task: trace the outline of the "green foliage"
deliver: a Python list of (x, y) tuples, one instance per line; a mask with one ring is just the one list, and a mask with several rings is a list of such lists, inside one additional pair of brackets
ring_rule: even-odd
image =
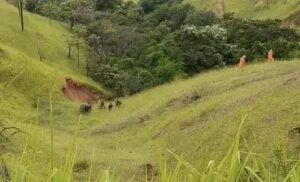
[(212, 26), (201, 27), (191, 26), (187, 26), (183, 27), (182, 31), (179, 35), (179, 44), (182, 51), (182, 56), (184, 60), (185, 70), (187, 73), (191, 74), (203, 71), (214, 67), (223, 66), (226, 64), (230, 63), (231, 60), (225, 60), (225, 50), (227, 51), (226, 53), (232, 55), (234, 50), (234, 46), (227, 45), (227, 30), (217, 25)]
[[(279, 59), (285, 58), (289, 57), (290, 52), (297, 47), (297, 43), (300, 39), (298, 34), (293, 30), (285, 28), (280, 28), (280, 22), (276, 21), (268, 20), (261, 21), (253, 20), (248, 20), (236, 19), (230, 16), (225, 18), (223, 24), (228, 30), (228, 41), (230, 44), (234, 44), (245, 49), (247, 53), (250, 53), (249, 56), (250, 59), (254, 59), (261, 58), (265, 57), (266, 53), (269, 49), (276, 49), (275, 53), (275, 57)], [(278, 49), (278, 45), (285, 45), (288, 49), (282, 50)]]
[[(120, 7), (100, 16), (96, 21), (87, 25), (88, 32), (87, 37), (89, 47), (87, 71), (91, 77), (112, 89), (118, 94), (132, 94), (140, 91), (169, 81), (177, 77), (181, 77), (185, 75), (192, 75), (209, 69), (222, 67), (226, 65), (236, 64), (239, 58), (243, 55), (247, 55), (248, 61), (266, 58), (266, 54), (270, 49), (274, 50), (276, 59), (289, 58), (298, 47), (299, 35), (293, 30), (280, 27), (280, 22), (268, 20), (264, 21), (238, 19), (227, 13), (222, 19), (216, 18), (212, 12), (206, 11), (198, 11), (189, 5), (181, 3), (181, 1), (147, 0), (143, 0), (136, 4), (130, 3), (125, 3)], [(281, 47), (287, 47), (284, 51)]]
[(186, 19), (186, 24), (200, 26), (212, 25), (214, 22), (216, 18), (216, 17), (214, 13), (210, 11), (194, 11), (190, 12)]
[(40, 13), (44, 15), (49, 18), (49, 22), (51, 18), (52, 19), (56, 18), (57, 14), (59, 11), (59, 5), (55, 3), (53, 2), (55, 1), (48, 1), (42, 4), (41, 5)]
[(174, 4), (164, 3), (156, 8), (152, 13), (145, 17), (147, 18), (149, 22), (151, 22), (153, 27), (157, 26), (158, 25), (163, 22), (168, 24), (169, 27), (173, 30), (175, 30), (179, 28), (183, 25), (186, 18), (189, 12), (190, 12), (194, 9), (189, 5), (187, 4)]
[(111, 10), (115, 9), (122, 4), (123, 1), (121, 0), (96, 0), (95, 2), (95, 6), (96, 10), (100, 11), (104, 11)]
[(27, 0), (25, 6), (26, 10), (28, 10), (30, 12), (36, 12), (36, 10), (38, 7), (38, 0)]
[(287, 182), (285, 181), (295, 182), (299, 180), (299, 161), (291, 161), (287, 158), (283, 158), (282, 150), (277, 150), (274, 158), (272, 158), (271, 161), (277, 164), (275, 174), (270, 171), (271, 168), (264, 165), (265, 162), (271, 159), (266, 159), (265, 156), (260, 156), (252, 151), (252, 149), (247, 149), (250, 151), (242, 151), (240, 150), (242, 138), (241, 133), (242, 127), (245, 120), (243, 120), (240, 125), (233, 143), (229, 151), (220, 161), (210, 160), (203, 170), (199, 171), (184, 158), (167, 149), (167, 152), (175, 158), (177, 162), (176, 166), (169, 167), (164, 156), (160, 156), (160, 182), (180, 182), (178, 181), (194, 182), (227, 181), (225, 182), (238, 181), (256, 181), (263, 182), (282, 181)]
[[(225, 6), (225, 13), (234, 12), (236, 16), (245, 18), (254, 19), (280, 19), (282, 20), (288, 17), (295, 12), (300, 10), (300, 5), (298, 0), (241, 0), (224, 0)], [(216, 3), (220, 1), (213, 0), (211, 1), (205, 0), (185, 0), (186, 3), (190, 3), (198, 9), (201, 10), (216, 10)]]
[(141, 4), (142, 9), (145, 14), (147, 14), (155, 10), (159, 5), (167, 2), (167, 0), (142, 0), (138, 2)]
[(25, 7), (28, 11), (37, 13), (45, 16), (49, 18), (67, 22), (69, 23), (72, 29), (74, 25), (79, 24), (86, 24), (90, 22), (95, 18), (95, 14), (93, 11), (93, 7), (92, 3), (88, 0), (27, 0), (26, 3)]
[[(90, 77), (113, 90), (119, 95), (130, 95), (148, 88), (168, 82), (175, 78), (198, 73), (210, 69), (236, 64), (242, 55), (246, 55), (248, 61), (265, 59), (268, 51), (273, 48), (275, 59), (290, 59), (299, 47), (299, 36), (294, 30), (281, 27), (281, 22), (277, 20), (249, 20), (236, 18), (230, 13), (225, 14), (223, 18), (217, 18), (212, 11), (202, 10), (197, 10), (188, 3), (184, 3), (180, 0), (142, 0), (135, 3), (128, 1), (124, 2), (120, 0), (98, 0), (94, 2), (87, 0), (64, 0), (62, 1), (46, 1), (43, 5), (45, 10), (44, 14), (70, 23), (71, 28), (78, 25), (86, 27), (86, 31), (80, 38), (76, 36), (68, 41), (69, 49), (68, 56), (72, 51), (72, 47), (76, 48), (78, 53), (79, 48), (83, 43), (85, 39), (89, 47), (87, 51), (86, 72)], [(209, 2), (207, 6), (214, 4)], [(77, 62), (80, 62), (77, 54)]]
[(81, 23), (81, 24), (85, 24), (92, 21), (92, 16), (94, 16), (90, 14), (91, 5), (89, 1), (90, 0), (68, 0), (64, 2), (60, 4), (61, 3), (56, 4), (60, 7), (60, 9), (57, 15), (57, 18), (61, 18), (61, 19), (69, 22), (72, 29), (74, 25)]
[[(67, 38), (71, 36), (65, 27), (54, 21), (49, 23), (47, 19), (25, 12), (25, 18), (30, 20), (26, 30), (20, 34), (17, 22), (17, 11), (0, 0), (0, 15), (1, 19), (0, 34), (2, 54), (0, 68), (0, 80), (1, 118), (12, 124), (16, 125), (30, 133), (28, 143), (26, 135), (15, 136), (12, 143), (2, 143), (1, 152), (11, 152), (6, 160), (16, 181), (36, 181), (51, 180), (54, 174), (58, 182), (70, 178), (75, 181), (97, 180), (112, 181), (110, 172), (97, 173), (110, 166), (112, 172), (120, 175), (120, 181), (143, 181), (145, 172), (140, 166), (150, 161), (154, 167), (159, 167), (154, 160), (156, 152), (163, 148), (170, 149), (183, 168), (183, 172), (178, 174), (176, 164), (166, 158), (166, 164), (177, 177), (170, 177), (171, 181), (175, 181), (181, 177), (199, 178), (198, 172), (208, 181), (216, 175), (230, 179), (239, 175), (236, 171), (242, 172), (241, 176), (251, 176), (252, 181), (262, 179), (268, 181), (278, 179), (299, 181), (299, 165), (286, 159), (285, 146), (277, 148), (281, 139), (289, 140), (288, 132), (299, 125), (299, 65), (298, 61), (275, 62), (274, 64), (257, 64), (247, 66), (243, 73), (232, 67), (201, 74), (192, 78), (158, 87), (131, 97), (122, 98), (124, 105), (112, 112), (94, 109), (90, 115), (82, 117), (82, 121), (79, 125), (78, 142), (73, 142), (73, 130), (78, 118), (78, 104), (65, 100), (60, 90), (66, 75), (101, 89), (97, 84), (83, 76), (72, 61), (66, 57)], [(103, 29), (94, 28), (96, 41), (116, 42), (126, 50), (115, 46), (104, 47), (100, 43), (98, 51), (104, 48), (105, 52), (96, 53), (97, 61), (106, 61), (120, 73), (128, 73), (128, 82), (137, 85), (129, 88), (137, 88), (157, 82), (153, 75), (162, 73), (159, 68), (169, 67), (176, 68), (182, 66), (183, 60), (178, 43), (182, 29), (174, 31), (164, 21), (158, 27), (132, 26), (132, 21), (128, 21), (125, 25), (119, 25), (120, 16), (116, 15), (107, 19)], [(228, 155), (226, 163), (218, 170), (223, 158), (229, 150), (240, 122), (240, 116), (249, 115), (242, 131), (238, 155)], [(91, 166), (90, 173), (77, 174), (72, 172), (73, 164), (84, 159)], [(138, 44), (130, 44), (130, 39), (120, 36), (121, 32), (129, 32), (134, 29), (132, 34)], [(53, 115), (49, 116), (49, 107), (48, 100), (49, 90), (53, 90)], [(50, 148), (54, 148), (54, 173), (50, 170), (51, 160)], [(50, 117), (53, 122), (53, 145), (50, 144)], [(37, 46), (44, 51), (44, 61), (39, 61)], [(39, 117), (37, 127), (27, 124), (35, 121), (35, 116)], [(247, 159), (245, 152), (251, 153), (250, 163), (246, 163)], [(297, 153), (292, 153), (288, 156), (298, 161)], [(213, 42), (221, 41), (218, 36), (212, 38)], [(271, 163), (273, 156), (280, 161)], [(120, 45), (119, 37), (126, 43)], [(194, 26), (200, 30), (207, 28)], [(237, 147), (232, 150), (236, 154)], [(279, 174), (274, 166), (278, 166)], [(254, 155), (258, 160), (252, 160)], [(212, 158), (216, 162), (209, 162)], [(212, 29), (212, 24), (207, 29)], [(224, 28), (221, 23), (220, 28)], [(265, 156), (268, 160), (264, 161)]]

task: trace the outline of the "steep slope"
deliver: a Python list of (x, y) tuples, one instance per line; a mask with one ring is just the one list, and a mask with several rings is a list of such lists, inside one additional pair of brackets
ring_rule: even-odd
[[(299, 127), (300, 113), (299, 107), (300, 101), (300, 62), (296, 60), (277, 62), (270, 64), (263, 63), (247, 66), (244, 72), (232, 67), (216, 70), (201, 74), (187, 80), (181, 80), (152, 89), (131, 97), (122, 99), (123, 105), (119, 108), (115, 108), (110, 112), (106, 110), (98, 110), (95, 104), (92, 113), (80, 117), (78, 110), (79, 104), (65, 99), (61, 89), (67, 76), (84, 84), (93, 86), (102, 92), (106, 92), (99, 86), (85, 77), (77, 70), (73, 60), (66, 59), (66, 38), (70, 35), (67, 29), (58, 23), (38, 16), (26, 13), (25, 32), (20, 32), (16, 9), (0, 1), (0, 106), (0, 119), (11, 125), (16, 126), (30, 134), (15, 135), (10, 142), (2, 141), (0, 150), (2, 157), (9, 153), (8, 160), (10, 169), (15, 169), (17, 164), (22, 163), (21, 169), (25, 169), (23, 174), (28, 174), (28, 181), (42, 181), (49, 178), (53, 171), (49, 172), (51, 156), (55, 156), (55, 170), (61, 168), (64, 157), (67, 152), (74, 133), (74, 128), (78, 127), (78, 136), (75, 141), (77, 145), (75, 164), (82, 161), (87, 163), (89, 168), (93, 157), (93, 168), (92, 179), (95, 179), (100, 171), (108, 168), (125, 182), (130, 180), (139, 181), (144, 180), (144, 165), (152, 166), (154, 171), (158, 168), (157, 157), (162, 150), (169, 149), (178, 154), (184, 154), (185, 158), (198, 168), (204, 168), (210, 159), (219, 160), (224, 156), (230, 147), (241, 119), (246, 116), (246, 122), (242, 132), (244, 141), (241, 147), (242, 151), (249, 146), (256, 152), (268, 159), (273, 158), (278, 149), (286, 151), (290, 157), (299, 155), (299, 142), (289, 134), (292, 129)], [(76, 181), (86, 181), (89, 174), (87, 167), (82, 167), (82, 169), (73, 173)], [(44, 51), (44, 58), (40, 62), (37, 47)], [(50, 91), (54, 94), (52, 106), (48, 103)], [(54, 131), (54, 143), (51, 147), (51, 125)], [(14, 162), (21, 155), (21, 162)], [(54, 149), (55, 154), (51, 154), (50, 149)], [(27, 123), (35, 123), (34, 127)]]
[[(237, 16), (249, 18), (264, 19), (283, 19), (287, 18), (294, 13), (300, 9), (300, 4), (298, 0), (225, 0), (225, 12), (234, 12)], [(202, 9), (215, 10), (217, 3), (223, 0), (209, 0), (211, 1), (203, 0), (186, 0), (186, 2), (190, 3), (196, 7)]]
[[(248, 147), (268, 159), (273, 160), (278, 150), (286, 151), (289, 157), (299, 155), (299, 143), (289, 134), (292, 129), (299, 127), (300, 111), (297, 107), (300, 103), (299, 91), (300, 71), (300, 61), (278, 62), (272, 64), (263, 63), (248, 66), (245, 72), (241, 72), (236, 68), (228, 68), (205, 73), (188, 80), (179, 81), (149, 90), (135, 96), (122, 99), (123, 103), (121, 107), (110, 112), (106, 110), (95, 110), (89, 115), (83, 116), (80, 126), (79, 148), (77, 152), (79, 161), (90, 161), (95, 151), (93, 168), (97, 171), (109, 168), (123, 178), (128, 179), (134, 176), (137, 182), (144, 178), (144, 164), (150, 164), (157, 170), (157, 159), (160, 152), (169, 149), (178, 154), (183, 154), (194, 165), (200, 168), (204, 166), (212, 159), (220, 159), (226, 154), (232, 143), (239, 124), (243, 117), (246, 117), (246, 123), (243, 129), (242, 136), (244, 140), (240, 150), (245, 151)], [(68, 131), (77, 124), (71, 121), (77, 118), (74, 112), (77, 106), (72, 104), (58, 102), (54, 104), (54, 120), (60, 130)], [(68, 147), (62, 145), (67, 134), (57, 131), (55, 143), (59, 146), (58, 150), (65, 151)], [(49, 108), (45, 106), (41, 109), (46, 112)], [(61, 114), (62, 108), (65, 114)]]
[(23, 106), (27, 103), (27, 107), (31, 108), (37, 98), (41, 97), (44, 99), (48, 99), (50, 91), (53, 93), (53, 97), (59, 99), (64, 99), (61, 89), (64, 84), (66, 78), (72, 78), (83, 84), (89, 85), (100, 92), (107, 93), (102, 88), (82, 75), (81, 70), (85, 66), (82, 60), (80, 69), (76, 68), (75, 60), (67, 59), (67, 40), (71, 35), (65, 26), (54, 21), (50, 21), (45, 18), (25, 12), (24, 16), (25, 26), (25, 32), (20, 31), (18, 14), (17, 9), (1, 0), (0, 5), (0, 48), (1, 52), (0, 57), (0, 85), (2, 96), (2, 106), (0, 110), (2, 113), (14, 111), (14, 109), (7, 109), (14, 104)]
[[(162, 86), (129, 98), (124, 99), (122, 107), (111, 112), (105, 111), (97, 111), (84, 118), (82, 123), (88, 123), (80, 127), (85, 130), (81, 139), (82, 145), (93, 146), (96, 152), (95, 158), (99, 166), (110, 166), (114, 170), (121, 171), (121, 174), (129, 178), (135, 174), (143, 174), (143, 169), (141, 165), (149, 163), (155, 166), (158, 153), (167, 148), (179, 154), (183, 154), (196, 166), (206, 164), (211, 159), (219, 159), (225, 155), (231, 145), (241, 119), (246, 116), (246, 123), (242, 134), (247, 144), (256, 152), (262, 154), (271, 159), (278, 148), (285, 150), (290, 154), (296, 157), (299, 153), (299, 143), (290, 145), (289, 131), (300, 126), (300, 111), (297, 107), (300, 103), (299, 90), (300, 80), (300, 61), (291, 61), (289, 62), (278, 62), (274, 64), (260, 64), (248, 66), (244, 73), (235, 68), (229, 68), (222, 70), (218, 70), (203, 74), (191, 79)], [(78, 148), (81, 155), (85, 160), (90, 152), (90, 148)], [(245, 150), (246, 145), (240, 150)]]
[[(34, 122), (43, 120), (37, 120), (37, 111), (40, 105), (48, 105), (51, 92), (52, 98), (57, 101), (70, 103), (62, 91), (66, 78), (72, 78), (79, 85), (90, 91), (105, 95), (109, 95), (109, 93), (96, 83), (84, 76), (83, 72), (84, 64), (84, 58), (80, 65), (81, 66), (78, 70), (74, 59), (67, 59), (67, 39), (72, 36), (66, 25), (47, 19), (43, 17), (25, 12), (24, 16), (25, 26), (25, 31), (21, 31), (19, 21), (17, 9), (4, 1), (0, 0), (0, 119), (1, 135), (9, 136), (15, 132), (14, 128), (8, 129), (4, 131), (4, 127), (17, 127), (23, 131), (23, 133), (18, 133), (11, 138), (12, 142), (8, 142), (1, 136), (0, 139), (1, 143), (0, 152), (3, 157), (6, 153), (20, 154), (28, 136), (32, 136), (37, 145), (30, 147), (39, 150), (41, 146), (44, 150), (42, 160), (49, 159), (49, 153), (50, 149), (48, 139), (51, 136), (44, 132), (49, 128), (48, 122), (44, 128), (38, 127), (33, 127), (29, 124)], [(47, 166), (40, 166), (40, 161), (36, 165), (37, 171), (44, 171), (41, 169), (47, 169)], [(44, 116), (49, 119), (49, 111)]]

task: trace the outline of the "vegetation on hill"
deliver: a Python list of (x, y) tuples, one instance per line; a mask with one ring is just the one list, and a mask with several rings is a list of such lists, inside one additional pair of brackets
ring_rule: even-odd
[[(210, 69), (235, 64), (241, 56), (246, 55), (249, 62), (255, 60), (264, 59), (268, 50), (273, 49), (276, 59), (290, 58), (299, 47), (299, 36), (294, 30), (281, 27), (280, 21), (262, 20), (243, 20), (227, 14), (222, 18), (217, 18), (212, 12), (197, 10), (189, 4), (184, 3), (180, 0), (169, 1), (165, 0), (142, 0), (135, 3), (131, 2), (98, 0), (93, 3), (87, 0), (68, 0), (55, 2), (51, 11), (56, 12), (51, 17), (68, 22), (76, 35), (74, 47), (79, 47), (78, 40), (85, 40), (88, 45), (87, 54), (87, 75), (115, 91), (119, 95), (130, 95), (155, 86), (180, 78), (192, 75)], [(36, 4), (42, 7), (47, 6), (47, 1), (42, 4)], [(38, 13), (46, 15), (42, 10)]]
[[(44, 105), (49, 106), (49, 99), (50, 93), (54, 100), (68, 103), (63, 94), (61, 89), (63, 86), (66, 78), (71, 78), (82, 84), (102, 93), (109, 95), (109, 92), (103, 89), (100, 85), (83, 75), (85, 63), (82, 58), (79, 69), (74, 58), (77, 55), (73, 52), (70, 58), (67, 57), (67, 39), (72, 36), (66, 25), (28, 12), (24, 12), (25, 31), (21, 31), (19, 23), (18, 9), (4, 1), (0, 0), (0, 104), (0, 124), (1, 134), (0, 138), (1, 168), (1, 181), (20, 181), (43, 181), (49, 172), (50, 177), (54, 171), (49, 170), (51, 151), (49, 128), (49, 110), (45, 111), (44, 115), (37, 115), (39, 108)], [(64, 153), (59, 157), (57, 157), (57, 163), (62, 162), (61, 158)], [(64, 142), (68, 143), (69, 138), (65, 138)], [(77, 115), (73, 114), (77, 121)]]
[[(26, 12), (24, 16), (28, 30), (21, 32), (19, 26), (18, 12), (14, 7), (9, 5), (3, 1), (0, 1), (1, 5), (0, 16), (6, 18), (1, 18), (0, 23), (1, 23), (0, 32), (2, 36), (0, 37), (1, 59), (2, 63), (3, 61), (2, 74), (8, 74), (2, 76), (3, 80), (14, 80), (14, 82), (9, 85), (16, 85), (29, 82), (35, 83), (40, 81), (40, 85), (48, 85), (44, 87), (49, 87), (50, 83), (56, 80), (60, 83), (53, 85), (60, 87), (65, 77), (74, 77), (74, 79), (87, 83), (105, 92), (99, 85), (83, 76), (85, 64), (84, 59), (80, 64), (80, 69), (76, 68), (76, 61), (67, 57), (67, 39), (72, 36), (64, 24), (53, 21), (49, 21), (45, 18), (38, 15), (30, 14)], [(34, 86), (38, 86), (39, 84), (26, 85), (28, 89), (23, 89), (35, 97), (42, 93), (47, 91), (45, 90), (35, 89)], [(76, 53), (73, 53), (71, 57), (75, 57)]]
[(300, 25), (300, 10), (297, 11), (289, 16), (289, 17), (284, 20), (284, 25), (292, 27), (298, 27), (299, 29)]
[[(172, 155), (163, 152), (167, 149), (178, 155), (183, 154), (185, 160), (189, 162), (200, 174), (204, 172), (210, 160), (214, 160), (217, 166), (230, 149), (242, 118), (246, 117), (241, 133), (239, 152), (243, 163), (248, 153), (252, 158), (247, 165), (252, 168), (264, 181), (273, 181), (283, 179), (296, 163), (299, 153), (299, 142), (297, 133), (293, 134), (292, 130), (298, 127), (299, 112), (297, 106), (299, 102), (299, 61), (283, 62), (248, 65), (244, 73), (236, 68), (228, 68), (201, 74), (191, 79), (177, 82), (158, 87), (131, 97), (122, 99), (123, 105), (119, 108), (112, 111), (94, 109), (92, 113), (83, 116), (78, 127), (77, 145), (75, 163), (86, 162), (89, 166), (93, 160), (93, 168), (92, 179), (96, 178), (99, 171), (109, 168), (112, 173), (116, 173), (122, 180), (133, 179), (140, 182), (145, 177), (145, 165), (151, 168), (151, 175), (157, 173), (156, 180), (160, 178), (162, 164), (158, 163), (160, 151), (163, 155), (162, 160), (166, 159), (168, 168), (173, 168), (175, 160)], [(69, 147), (68, 142), (72, 132), (76, 126), (76, 122), (78, 105), (69, 102), (53, 101), (54, 139), (55, 156), (63, 156)], [(43, 136), (49, 136), (49, 105), (41, 104), (39, 110), (40, 124), (43, 129)], [(37, 150), (45, 151), (45, 149), (33, 148), (32, 152), (37, 155), (35, 159), (37, 167), (40, 160), (51, 161), (46, 152), (39, 154)], [(76, 180), (86, 180), (88, 173), (88, 169), (84, 168), (73, 174)], [(196, 177), (195, 171), (190, 171), (183, 170), (179, 176), (184, 176), (190, 173)], [(39, 170), (32, 168), (30, 173), (39, 174)], [(227, 171), (225, 167), (231, 162), (230, 158), (222, 170)], [(54, 166), (59, 166), (59, 159)], [(237, 157), (236, 152), (232, 157)], [(38, 175), (34, 176), (38, 180)]]
[[(300, 5), (298, 0), (225, 0), (225, 12), (234, 12), (237, 16), (246, 18), (259, 19), (284, 19), (288, 17), (300, 9)], [(203, 0), (186, 0), (185, 2), (190, 3), (199, 9), (210, 10), (215, 10), (217, 2), (224, 0), (209, 0), (211, 1)]]
[[(104, 93), (109, 93), (100, 86), (86, 77), (82, 76), (81, 71), (76, 68), (75, 61), (67, 58), (67, 45), (66, 40), (71, 34), (64, 25), (54, 21), (49, 22), (46, 18), (25, 12), (24, 17), (27, 27), (24, 32), (20, 31), (18, 13), (17, 9), (1, 0), (0, 3), (0, 17), (5, 17), (0, 19), (0, 83), (1, 95), (0, 93), (1, 105), (0, 110), (1, 116), (0, 120), (6, 120), (14, 122), (30, 122), (33, 116), (37, 100), (45, 101), (49, 101), (49, 93), (52, 92), (54, 98), (65, 100), (61, 90), (66, 77), (70, 77), (84, 84), (88, 85)], [(83, 62), (80, 67), (83, 68)]]
[[(234, 181), (299, 181), (299, 121), (300, 117), (299, 76), (300, 61), (296, 60), (277, 61), (271, 64), (261, 63), (251, 65), (250, 61), (243, 72), (231, 65), (245, 51), (250, 60), (264, 57), (267, 50), (274, 47), (276, 58), (283, 58), (293, 56), (293, 51), (297, 51), (298, 35), (291, 29), (280, 28), (277, 21), (257, 21), (238, 19), (228, 15), (221, 21), (209, 12), (198, 12), (197, 18), (188, 17), (189, 11), (195, 12), (190, 6), (179, 4), (160, 4), (153, 9), (143, 4), (148, 12), (142, 15), (143, 20), (134, 19), (138, 5), (128, 4), (128, 8), (121, 12), (119, 2), (114, 5), (100, 3), (109, 1), (98, 1), (98, 8), (106, 12), (95, 12), (101, 17), (107, 17), (84, 25), (77, 19), (73, 22), (73, 15), (91, 15), (87, 13), (77, 14), (77, 11), (89, 11), (90, 6), (83, 5), (75, 12), (65, 11), (73, 30), (73, 36), (65, 25), (24, 11), (25, 32), (20, 31), (17, 9), (0, 0), (0, 17), (6, 17), (0, 19), (0, 120), (1, 134), (7, 136), (12, 134), (2, 129), (16, 126), (18, 133), (10, 137), (8, 141), (0, 135), (1, 168), (0, 172), (3, 180), (20, 181), (118, 181), (160, 181), (164, 182), (189, 181)], [(100, 110), (94, 104), (92, 113), (79, 115), (79, 104), (65, 99), (61, 89), (67, 77), (82, 83), (75, 86), (85, 85), (102, 92), (107, 93), (101, 86), (84, 76), (86, 63), (90, 64), (91, 59), (84, 60), (84, 41), (102, 41), (92, 45), (100, 47), (90, 47), (110, 58), (103, 66), (114, 74), (121, 70), (113, 70), (115, 64), (131, 74), (141, 71), (145, 74), (161, 73), (168, 74), (174, 67), (177, 75), (178, 57), (184, 61), (179, 66), (180, 74), (194, 74), (190, 79), (175, 81), (122, 99), (123, 105), (110, 111)], [(134, 64), (124, 65), (116, 55), (133, 55), (122, 50), (138, 50), (148, 53), (135, 60), (125, 59)], [(169, 16), (187, 12), (184, 26), (176, 21), (182, 21), (181, 16)], [(206, 68), (224, 67), (223, 61), (230, 66), (205, 72)], [(235, 44), (243, 49), (239, 50), (226, 49)], [(54, 16), (61, 12), (45, 11)], [(143, 60), (154, 61), (149, 65), (145, 62), (138, 63)], [(145, 45), (143, 37), (150, 32)], [(126, 42), (118, 47), (120, 40)], [(70, 59), (67, 55), (71, 45)], [(166, 79), (164, 75), (155, 79)], [(97, 58), (95, 54), (86, 56)], [(146, 80), (138, 84), (150, 83)], [(50, 8), (56, 4), (48, 4)], [(137, 27), (131, 26), (137, 22)], [(133, 38), (128, 40), (129, 34)], [(232, 54), (232, 57), (223, 56)], [(109, 80), (110, 76), (104, 75)]]

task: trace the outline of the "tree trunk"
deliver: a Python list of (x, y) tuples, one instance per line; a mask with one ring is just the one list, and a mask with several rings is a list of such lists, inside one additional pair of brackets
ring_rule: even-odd
[(43, 56), (42, 52), (38, 47), (37, 50), (39, 57), (40, 61), (43, 61)]
[(74, 20), (72, 16), (70, 19), (70, 28), (73, 29), (74, 25)]
[(21, 17), (21, 27), (23, 32), (24, 30), (24, 25), (23, 12), (23, 4), (22, 0), (20, 0), (20, 6), (21, 14), (20, 12), (21, 16), (20, 19)]
[(21, 30), (24, 31), (24, 26), (23, 11), (23, 4), (22, 0), (17, 0), (18, 13), (19, 13), (20, 20), (21, 26)]
[(77, 47), (77, 65), (78, 69), (80, 65), (79, 66), (80, 59), (80, 55), (79, 50), (80, 52), (79, 48), (80, 50), (80, 46), (78, 42)]
[(71, 45), (72, 44), (68, 43), (68, 56), (67, 54), (68, 58), (71, 58), (71, 54), (72, 50)]
[(89, 76), (89, 59), (87, 59), (86, 62), (86, 76)]

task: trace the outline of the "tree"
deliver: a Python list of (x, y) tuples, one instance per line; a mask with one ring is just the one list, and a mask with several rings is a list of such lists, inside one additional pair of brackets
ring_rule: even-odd
[(38, 4), (38, 0), (27, 0), (25, 6), (26, 10), (30, 11), (31, 12), (36, 12), (36, 11)]
[(23, 9), (23, 0), (17, 0), (17, 6), (20, 19), (21, 26), (21, 30), (24, 31), (24, 24)]
[[(234, 47), (228, 46), (227, 48), (227, 30), (219, 25), (213, 25), (211, 26), (184, 26), (179, 35), (178, 39), (181, 50), (181, 54), (183, 58), (185, 72), (191, 75), (209, 69), (223, 66), (227, 63), (231, 61), (228, 55), (229, 60), (226, 60), (228, 54), (232, 53), (234, 51)], [(223, 50), (221, 49), (225, 48), (227, 49)], [(225, 51), (229, 51), (225, 53)]]
[(65, 20), (69, 21), (70, 27), (73, 28), (73, 26), (79, 23), (84, 24), (84, 21), (80, 22), (80, 19), (86, 15), (89, 16), (91, 12), (92, 11), (88, 11), (91, 9), (91, 5), (89, 1), (87, 0), (67, 0), (67, 1), (61, 4), (60, 7), (60, 17)]
[(53, 19), (55, 14), (54, 12), (55, 4), (50, 0), (48, 1), (44, 4), (43, 3), (42, 10), (43, 14), (47, 16), (49, 20), (50, 23), (52, 17)]
[(71, 58), (72, 48), (72, 41), (68, 39), (67, 41), (68, 51), (67, 57), (70, 58)]
[(103, 11), (112, 10), (116, 8), (121, 5), (123, 0), (96, 0), (95, 5), (95, 9), (98, 11)]
[(187, 17), (185, 23), (192, 25), (204, 26), (208, 25), (212, 25), (214, 22), (216, 18), (216, 16), (213, 12), (209, 11), (191, 11)]
[(48, 3), (51, 2), (55, 4), (55, 3), (59, 3), (63, 0), (26, 0), (25, 3), (25, 9), (29, 11), (30, 12), (36, 13), (39, 14), (43, 14), (43, 6)]
[[(73, 29), (74, 35), (68, 42), (68, 57), (74, 56), (79, 68), (85, 40), (87, 46), (86, 74), (90, 77), (106, 86), (119, 95), (130, 95), (143, 90), (172, 80), (177, 77), (192, 75), (210, 69), (236, 64), (240, 56), (245, 54), (251, 60), (264, 57), (267, 50), (272, 48), (276, 54), (277, 58), (284, 58), (297, 49), (299, 38), (297, 34), (289, 29), (282, 29), (278, 22), (239, 19), (227, 14), (220, 18), (216, 17), (213, 12), (196, 10), (192, 6), (184, 3), (180, 0), (140, 0), (136, 3), (120, 0), (64, 0), (59, 9), (58, 18), (67, 21)], [(56, 2), (61, 0), (52, 0)]]
[(140, 3), (140, 4), (142, 8), (144, 13), (146, 14), (150, 13), (154, 10), (161, 4), (165, 3), (169, 0), (141, 0)]
[(85, 41), (84, 37), (86, 36), (87, 30), (85, 26), (83, 25), (76, 25), (73, 29), (74, 34), (75, 34), (72, 39), (72, 44), (76, 46), (77, 52), (77, 66), (79, 69), (80, 65), (80, 48), (83, 44), (84, 46), (84, 39)]

